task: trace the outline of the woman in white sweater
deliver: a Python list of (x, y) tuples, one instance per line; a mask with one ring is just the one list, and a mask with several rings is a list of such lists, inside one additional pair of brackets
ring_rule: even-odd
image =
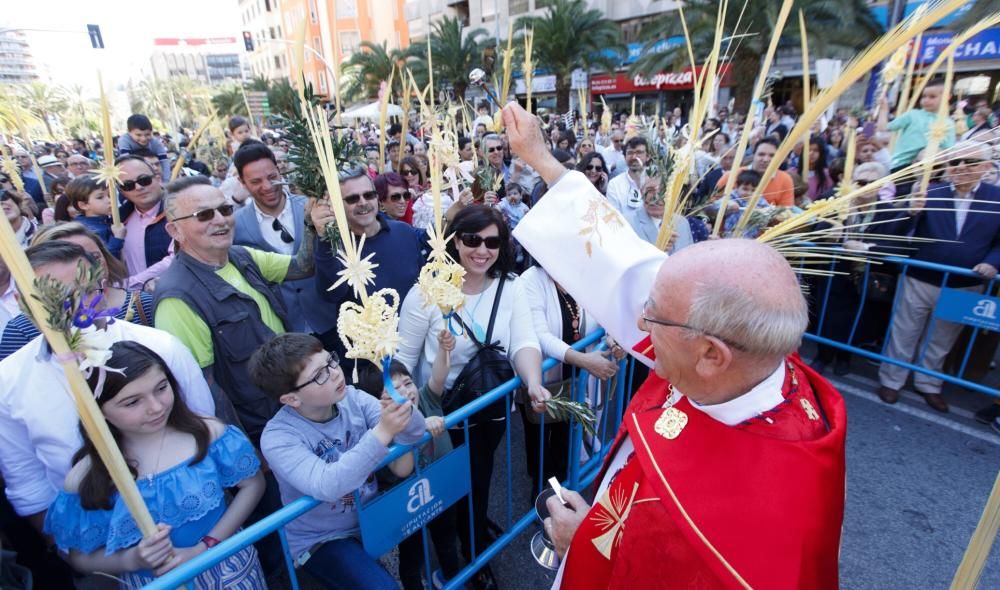
[[(614, 376), (619, 368), (615, 358), (620, 359), (626, 354), (616, 345), (605, 351), (578, 351), (571, 348), (573, 344), (600, 327), (592, 317), (539, 266), (532, 266), (519, 277), (517, 299), (530, 306), (533, 325), (544, 356), (556, 358), (564, 363), (546, 371), (543, 381), (554, 396), (561, 387), (565, 396), (569, 396), (574, 367), (584, 370), (598, 379), (605, 380)], [(543, 430), (538, 419), (527, 412), (520, 412), (523, 420), (525, 436), (526, 466), (533, 484), (530, 495), (539, 493), (543, 481), (554, 475), (563, 481), (567, 476), (569, 447), (569, 423), (555, 422), (547, 418)], [(541, 448), (544, 448), (544, 472), (540, 478), (539, 461)]]
[[(448, 253), (465, 268), (466, 273), (462, 289), (465, 295), (465, 303), (457, 313), (468, 330), (457, 339), (456, 347), (450, 354), (450, 368), (444, 389), (449, 390), (465, 366), (478, 350), (469, 333), (483, 343), (499, 285), (503, 284), (491, 340), (503, 347), (527, 386), (534, 412), (544, 412), (544, 400), (551, 396), (542, 386), (541, 371), (542, 354), (532, 324), (530, 306), (516, 298), (518, 278), (513, 274), (514, 262), (509, 231), (502, 215), (496, 210), (483, 205), (469, 205), (457, 214), (447, 230), (456, 236), (448, 244)], [(449, 326), (435, 305), (426, 305), (419, 288), (413, 287), (404, 300), (400, 314), (399, 332), (402, 340), (395, 358), (405, 364), (419, 382), (426, 382), (430, 375), (430, 367), (439, 351), (438, 334)], [(469, 442), (476, 552), (481, 552), (489, 545), (487, 513), (494, 454), (506, 430), (505, 417), (469, 426)], [(457, 505), (458, 530), (466, 560), (471, 557), (467, 506)], [(474, 582), (477, 587), (496, 587), (491, 571), (487, 567), (480, 570)], [(464, 442), (464, 430), (460, 427), (449, 431), (455, 447)]]

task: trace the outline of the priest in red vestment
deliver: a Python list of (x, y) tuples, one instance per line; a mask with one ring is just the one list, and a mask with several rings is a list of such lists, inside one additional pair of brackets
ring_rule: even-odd
[(503, 112), (512, 149), (541, 175), (551, 189), (521, 222), (514, 235), (545, 269), (615, 337), (654, 370), (629, 405), (619, 432), (598, 478), (592, 507), (576, 492), (565, 491), (566, 506), (551, 498), (545, 527), (564, 559), (554, 587), (572, 590), (684, 588), (832, 589), (838, 587), (838, 559), (845, 490), (844, 446), (847, 419), (842, 398), (829, 383), (798, 360), (795, 353), (807, 324), (807, 306), (792, 268), (776, 251), (755, 241), (730, 239), (701, 242), (668, 257), (643, 242), (602, 203), (600, 195), (580, 173), (566, 172), (542, 147), (535, 118), (511, 104)]

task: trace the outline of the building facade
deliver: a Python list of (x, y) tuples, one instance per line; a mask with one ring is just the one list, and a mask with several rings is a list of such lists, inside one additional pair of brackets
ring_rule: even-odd
[(306, 47), (302, 74), (318, 94), (332, 97), (340, 65), (359, 49), (363, 40), (378, 44), (385, 43), (388, 50), (408, 47), (411, 40), (404, 11), (404, 0), (280, 0), (281, 28), (286, 33), (285, 54), (287, 63), (292, 64), (293, 41), (300, 27), (305, 23), (306, 35)]
[(17, 30), (2, 30), (0, 34), (0, 84), (8, 84), (27, 83), (39, 79), (37, 68), (31, 49), (24, 32)]
[(275, 80), (289, 78), (289, 66), (287, 52), (288, 39), (292, 37), (294, 32), (286, 28), (283, 23), (281, 6), (286, 0), (238, 0), (242, 31), (249, 34), (253, 44), (253, 51), (246, 54), (249, 65), (253, 76)]
[(243, 46), (241, 40), (235, 37), (214, 37), (212, 38), (157, 38), (153, 40), (154, 48), (149, 61), (153, 78), (162, 80), (186, 77), (199, 82), (214, 86), (230, 80), (242, 80), (250, 74), (242, 57)]

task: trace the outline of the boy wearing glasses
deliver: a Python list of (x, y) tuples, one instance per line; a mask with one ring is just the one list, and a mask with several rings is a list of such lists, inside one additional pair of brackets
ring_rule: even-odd
[[(398, 589), (395, 579), (361, 546), (355, 491), (363, 501), (378, 493), (374, 472), (387, 453), (391, 443), (410, 444), (420, 439), (426, 427), (423, 416), (410, 400), (400, 406), (386, 396), (379, 400), (346, 384), (336, 354), (325, 351), (321, 342), (311, 335), (288, 333), (274, 338), (259, 348), (250, 359), (250, 374), (256, 386), (283, 405), (267, 424), (261, 439), (261, 450), (278, 480), (283, 504), (287, 504), (307, 494), (324, 502), (286, 527), (291, 554), (298, 564), (330, 588)], [(412, 468), (412, 454), (390, 464), (390, 469), (404, 477)]]

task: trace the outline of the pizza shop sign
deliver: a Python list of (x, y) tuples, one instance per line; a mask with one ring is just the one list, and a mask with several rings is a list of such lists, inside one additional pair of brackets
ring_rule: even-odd
[[(679, 72), (670, 72), (660, 73), (648, 78), (640, 75), (630, 76), (624, 74), (592, 76), (591, 81), (591, 92), (595, 94), (609, 94), (671, 90), (686, 90), (694, 88), (695, 78), (695, 72), (689, 68)], [(723, 85), (727, 81), (723, 75)]]

